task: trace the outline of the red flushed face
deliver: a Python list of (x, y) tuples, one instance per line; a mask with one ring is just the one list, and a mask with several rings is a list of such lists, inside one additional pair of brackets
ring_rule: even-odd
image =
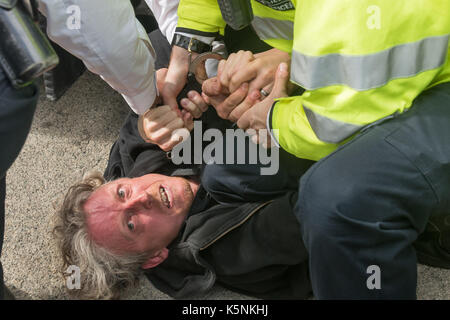
[(128, 253), (138, 253), (151, 252), (166, 248), (177, 235), (193, 201), (198, 185), (179, 177), (172, 177), (156, 174), (149, 174), (144, 176), (132, 179), (126, 178), (116, 180), (108, 183), (93, 192), (84, 205), (88, 231), (93, 240), (99, 245), (119, 254)]

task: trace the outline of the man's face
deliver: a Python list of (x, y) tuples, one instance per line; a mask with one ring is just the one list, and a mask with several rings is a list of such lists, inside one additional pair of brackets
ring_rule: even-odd
[(152, 252), (166, 247), (176, 237), (192, 203), (197, 188), (185, 179), (177, 177), (171, 177), (155, 174), (149, 174), (141, 177), (132, 179), (126, 178), (116, 180), (106, 184), (95, 191), (86, 202), (84, 206), (89, 234), (97, 244), (116, 253), (137, 253)]

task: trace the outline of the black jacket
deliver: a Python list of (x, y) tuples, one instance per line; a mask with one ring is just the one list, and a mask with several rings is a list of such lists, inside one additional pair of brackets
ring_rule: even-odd
[[(186, 220), (177, 238), (169, 245), (169, 257), (160, 265), (145, 272), (148, 279), (160, 290), (176, 298), (187, 298), (210, 289), (216, 282), (227, 288), (249, 295), (261, 298), (280, 299), (305, 299), (312, 293), (308, 273), (307, 252), (302, 242), (299, 225), (293, 213), (293, 208), (296, 202), (297, 193), (292, 191), (279, 198), (253, 203), (239, 203), (219, 204), (200, 186)], [(136, 116), (130, 113), (121, 130), (119, 138), (112, 148), (105, 177), (110, 180), (125, 176), (133, 177), (151, 173), (158, 173), (175, 176), (199, 175), (199, 167), (191, 166), (175, 166), (157, 146), (144, 143), (137, 133)]]
[[(300, 228), (292, 210), (297, 198), (296, 192), (290, 192), (282, 197), (264, 202), (226, 205), (214, 203), (203, 188), (197, 196), (183, 228), (178, 237), (169, 247), (169, 258), (159, 266), (147, 272), (148, 279), (160, 290), (176, 298), (184, 298), (211, 288), (216, 281), (223, 286), (236, 291), (262, 298), (279, 299), (298, 299), (307, 298), (311, 291), (308, 275), (307, 253), (301, 239)], [(202, 209), (206, 204), (208, 209)]]

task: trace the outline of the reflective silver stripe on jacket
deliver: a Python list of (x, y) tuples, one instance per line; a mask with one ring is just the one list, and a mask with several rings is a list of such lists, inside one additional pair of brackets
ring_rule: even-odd
[(292, 63), (291, 80), (308, 90), (312, 90), (333, 85), (346, 85), (358, 91), (367, 90), (383, 86), (393, 79), (411, 77), (425, 71), (440, 67), (445, 63), (448, 52), (449, 35), (431, 37), (415, 42), (399, 45), (377, 53), (365, 55), (352, 55), (330, 54), (316, 57), (305, 55), (294, 50), (292, 54)]
[(294, 24), (292, 21), (284, 20), (280, 20), (269, 18), (263, 18), (255, 16), (252, 22), (252, 25), (255, 31), (261, 40), (276, 39), (280, 39), (293, 40), (293, 32)]
[(310, 125), (316, 135), (318, 139), (324, 142), (336, 144), (344, 140), (360, 130), (365, 126), (360, 125), (356, 125), (329, 118), (318, 114), (313, 111), (305, 106), (303, 106), (306, 115)]
[(306, 115), (311, 127), (316, 135), (318, 139), (324, 142), (337, 144), (348, 138), (352, 135), (358, 132), (363, 132), (371, 128), (397, 116), (401, 112), (397, 111), (392, 114), (377, 120), (373, 122), (366, 125), (358, 125), (347, 123), (329, 118), (318, 114), (313, 111), (307, 107), (303, 106)]

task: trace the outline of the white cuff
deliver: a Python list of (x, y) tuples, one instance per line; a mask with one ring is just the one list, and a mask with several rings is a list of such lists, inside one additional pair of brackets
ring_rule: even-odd
[(122, 95), (129, 106), (135, 113), (140, 115), (145, 113), (153, 104), (156, 98), (159, 94), (156, 85), (156, 74), (154, 73), (153, 77), (153, 81), (149, 87), (142, 92), (136, 95), (131, 96), (122, 94)]
[[(270, 119), (271, 117), (272, 109), (273, 109), (276, 102), (274, 103), (273, 103), (267, 115), (266, 121), (266, 125), (267, 129), (269, 132), (272, 140), (278, 148), (281, 148), (279, 143), (271, 127)], [(278, 130), (277, 128), (276, 130)]]

